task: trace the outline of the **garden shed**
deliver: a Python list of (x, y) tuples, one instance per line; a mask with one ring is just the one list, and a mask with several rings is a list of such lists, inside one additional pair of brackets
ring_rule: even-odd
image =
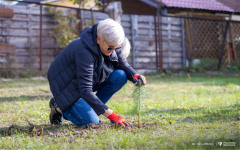
[[(236, 0), (193, 0), (134, 0), (130, 2), (126, 0), (122, 0), (123, 12), (131, 14), (142, 14), (155, 15), (157, 22), (156, 29), (157, 27), (156, 37), (158, 42), (156, 48), (157, 51), (156, 56), (156, 63), (159, 64), (157, 68), (161, 70), (164, 69), (184, 68), (189, 66), (192, 60), (209, 58), (212, 59), (217, 59), (219, 68), (223, 62), (230, 63), (233, 61), (239, 63), (240, 53), (240, 44), (239, 40), (240, 36), (240, 1)], [(181, 46), (175, 42), (180, 40), (177, 35), (181, 34)], [(184, 52), (181, 54), (176, 52), (178, 49)], [(179, 22), (178, 26), (174, 23)], [(181, 60), (177, 60), (180, 56)]]

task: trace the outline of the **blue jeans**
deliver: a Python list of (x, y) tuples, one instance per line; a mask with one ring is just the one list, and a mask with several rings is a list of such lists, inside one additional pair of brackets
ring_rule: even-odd
[[(80, 98), (72, 107), (66, 110), (63, 114), (65, 119), (70, 121), (77, 126), (87, 126), (87, 124), (92, 123), (99, 123), (99, 119), (98, 116), (92, 108), (84, 99)], [(123, 70), (115, 69), (110, 75), (103, 83), (97, 92), (96, 95), (104, 104), (106, 104), (108, 100), (112, 97), (112, 95), (118, 91), (127, 83), (127, 79), (126, 74)]]

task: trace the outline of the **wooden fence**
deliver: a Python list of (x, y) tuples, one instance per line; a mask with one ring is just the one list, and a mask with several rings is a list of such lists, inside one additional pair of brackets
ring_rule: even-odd
[[(164, 17), (161, 19), (162, 49), (156, 49), (155, 36), (155, 20), (154, 16), (142, 15), (134, 15), (124, 14), (122, 18), (122, 23), (126, 35), (132, 44), (134, 51), (134, 55), (132, 52), (128, 58), (129, 63), (135, 68), (140, 71), (157, 71), (159, 65), (157, 64), (158, 60), (162, 59), (162, 63), (163, 69), (177, 69), (183, 67), (182, 28), (183, 25), (180, 18), (172, 18)], [(23, 71), (40, 70), (40, 6), (10, 6), (14, 10), (14, 14), (13, 18), (0, 18), (1, 42), (8, 45), (12, 46), (12, 51), (6, 52), (1, 46), (0, 51), (0, 70), (21, 70)], [(49, 66), (60, 50), (56, 41), (52, 36), (50, 32), (55, 28), (56, 22), (43, 7), (42, 16), (42, 51), (41, 55), (42, 59), (42, 69), (47, 70)], [(108, 18), (108, 15), (102, 12), (81, 10), (81, 18), (82, 26), (85, 27), (92, 24), (92, 20), (91, 16), (93, 16), (94, 23), (104, 19)], [(155, 52), (162, 50), (162, 53), (163, 59)], [(58, 8), (64, 10), (68, 10), (65, 8)], [(71, 10), (75, 12), (75, 9)]]
[(184, 62), (185, 57), (183, 51), (184, 53), (184, 35), (182, 31), (184, 31), (184, 23), (181, 18), (166, 17), (162, 17), (161, 20), (161, 31), (162, 55), (162, 63), (163, 69), (177, 69), (184, 68), (185, 65)]
[[(4, 18), (0, 19), (1, 23), (2, 35), (0, 36), (5, 36), (6, 38), (5, 42), (9, 45), (15, 46), (14, 52), (9, 54), (10, 55), (8, 59), (3, 57), (1, 59), (7, 63), (8, 68), (7, 69), (5, 63), (1, 63), (0, 68), (10, 70), (39, 70), (40, 56), (40, 41), (40, 11), (39, 7), (17, 6), (12, 7), (14, 11), (14, 15), (12, 19)], [(58, 45), (54, 39), (49, 32), (55, 27), (55, 22), (52, 18), (48, 16), (46, 11), (43, 11), (42, 22), (43, 20), (42, 29), (42, 54), (43, 62), (42, 60), (43, 69), (46, 70), (49, 66), (49, 65), (57, 54), (55, 52), (58, 47)]]
[[(161, 17), (161, 36), (162, 48), (157, 50), (162, 52), (162, 58), (158, 55), (156, 48), (155, 33), (156, 35), (155, 28), (156, 23), (154, 16), (146, 15), (134, 15), (124, 14), (122, 17), (121, 23), (124, 28), (126, 36), (130, 41), (132, 45), (132, 50), (128, 59), (128, 61), (135, 69), (143, 71), (157, 71), (159, 68), (157, 63), (157, 59), (162, 60), (163, 69), (179, 69), (184, 67), (183, 62), (182, 29), (184, 25), (181, 20), (182, 19), (177, 18)], [(95, 23), (103, 19), (109, 18), (107, 14), (99, 12), (94, 12), (91, 15), (91, 11), (84, 11), (80, 14), (83, 21), (84, 28), (92, 22), (91, 16), (93, 16)], [(132, 51), (136, 53), (133, 55)]]

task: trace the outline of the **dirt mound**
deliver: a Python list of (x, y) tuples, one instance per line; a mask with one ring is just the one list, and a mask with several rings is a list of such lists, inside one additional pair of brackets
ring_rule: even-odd
[[(0, 135), (3, 136), (11, 136), (15, 134), (27, 134), (30, 136), (41, 136), (60, 137), (66, 137), (71, 135), (78, 136), (85, 138), (89, 134), (96, 134), (102, 132), (106, 129), (110, 129), (115, 128), (117, 127), (113, 124), (100, 123), (98, 124), (89, 124), (87, 128), (83, 126), (79, 127), (72, 125), (67, 124), (67, 125), (56, 126), (48, 125), (42, 125), (38, 126), (28, 122), (30, 126), (26, 127), (22, 127), (17, 125), (11, 125), (10, 127), (3, 129), (0, 130)], [(147, 128), (158, 127), (159, 125), (155, 123), (153, 124), (141, 124), (141, 128), (138, 128), (138, 125), (133, 124), (133, 126), (131, 127), (121, 127), (117, 129), (121, 130), (125, 130), (127, 132), (129, 132), (136, 131), (142, 128)]]

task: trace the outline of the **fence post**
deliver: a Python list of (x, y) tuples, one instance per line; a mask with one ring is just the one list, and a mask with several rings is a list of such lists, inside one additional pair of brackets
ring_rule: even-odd
[(40, 57), (39, 55), (40, 59), (40, 68), (39, 69), (41, 72), (42, 68), (42, 5), (40, 2), (40, 44), (39, 42), (40, 46), (39, 44), (40, 48), (40, 55), (39, 53)]
[(159, 51), (159, 57), (158, 55), (159, 59), (159, 64), (158, 64), (159, 66), (159, 70), (158, 70), (161, 74), (163, 71), (163, 65), (162, 50), (162, 34), (161, 19), (162, 15), (161, 14), (161, 7), (159, 6), (157, 10), (157, 19), (158, 33), (158, 37)]
[(134, 24), (135, 26), (134, 22), (133, 15), (130, 15), (131, 19), (131, 34), (132, 48), (132, 67), (135, 68), (135, 35)]
[(157, 16), (155, 13), (154, 17), (154, 21), (155, 35), (155, 50), (156, 54), (155, 52), (156, 58), (156, 69), (158, 72), (158, 60), (159, 62), (158, 58), (159, 60), (158, 55), (158, 27), (157, 20)]
[(80, 7), (76, 9), (76, 18), (81, 20), (77, 23), (77, 27), (79, 35), (80, 35), (80, 33), (82, 29), (82, 22), (81, 11)]
[(222, 44), (221, 50), (219, 56), (218, 70), (220, 70), (222, 62), (222, 61), (224, 54), (225, 49), (226, 39), (228, 31), (229, 25), (229, 19), (226, 23), (224, 35), (224, 38)]
[(186, 65), (185, 60), (185, 33), (184, 22), (184, 18), (181, 18), (181, 23), (182, 37), (182, 59), (183, 63), (182, 61), (183, 67), (184, 69)]

